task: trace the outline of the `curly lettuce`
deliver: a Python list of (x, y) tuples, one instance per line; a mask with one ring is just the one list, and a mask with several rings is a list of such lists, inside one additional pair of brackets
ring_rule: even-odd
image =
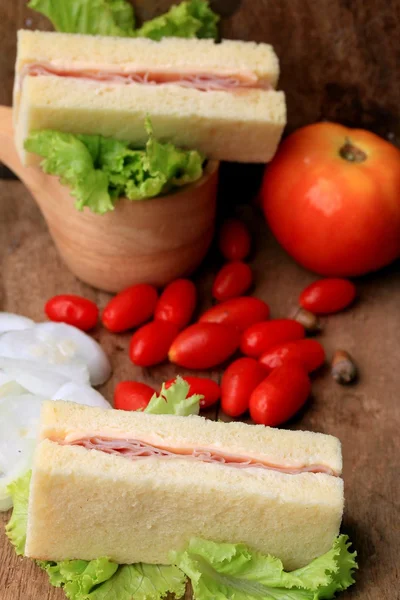
[(8, 492), (12, 498), (13, 502), (13, 510), (11, 518), (6, 526), (6, 533), (14, 547), (17, 555), (23, 555), (25, 547), (27, 526), (28, 513), (29, 488), (31, 477), (31, 471), (29, 471), (18, 479), (9, 484), (8, 488)]
[(176, 566), (169, 566), (142, 564), (128, 565), (119, 565), (110, 561), (106, 557), (90, 561), (74, 560), (53, 563), (41, 563), (40, 565), (49, 575), (50, 583), (56, 587), (62, 587), (69, 600), (133, 600), (160, 600), (168, 594), (173, 594), (178, 598), (184, 594), (186, 585), (186, 577)]
[(135, 29), (135, 18), (133, 6), (126, 0), (30, 0), (28, 7), (47, 17), (52, 23), (56, 30), (62, 32), (110, 36), (133, 37), (147, 37), (157, 41), (167, 36), (180, 37), (216, 38), (218, 34), (218, 24), (219, 18), (210, 8), (207, 0), (191, 0), (172, 6), (168, 12), (144, 23), (139, 29)]
[(86, 206), (94, 213), (103, 214), (114, 209), (116, 200), (122, 196), (132, 200), (142, 200), (155, 197), (198, 180), (202, 176), (204, 159), (203, 155), (195, 150), (185, 150), (178, 148), (171, 143), (161, 143), (155, 138), (150, 120), (146, 118), (145, 125), (148, 139), (144, 150), (132, 149), (129, 143), (97, 135), (76, 135), (50, 130), (33, 131), (25, 141), (25, 149), (42, 157), (41, 167), (45, 173), (59, 177), (62, 184), (68, 186), (76, 200), (76, 209), (83, 210)]
[(159, 395), (155, 394), (151, 399), (144, 412), (155, 414), (170, 414), (184, 416), (188, 416), (193, 414), (198, 415), (200, 407), (200, 400), (204, 397), (196, 393), (187, 398), (189, 391), (189, 384), (182, 378), (178, 376), (173, 384), (168, 389), (163, 385)]
[(284, 571), (282, 562), (277, 558), (254, 551), (242, 544), (230, 544), (216, 543), (200, 539), (192, 539), (186, 551), (172, 555), (172, 560), (191, 580), (195, 600), (328, 600), (334, 598), (335, 594), (346, 589), (354, 583), (353, 572), (357, 568), (356, 554), (349, 551), (350, 544), (346, 535), (339, 535), (335, 541), (330, 551), (314, 560), (305, 567), (289, 572)]
[(218, 24), (219, 18), (210, 8), (208, 2), (201, 0), (191, 0), (172, 6), (168, 12), (144, 23), (142, 27), (135, 32), (136, 37), (147, 37), (157, 41), (161, 40), (164, 37), (177, 37), (190, 38), (194, 37), (203, 38), (216, 38), (218, 34)]

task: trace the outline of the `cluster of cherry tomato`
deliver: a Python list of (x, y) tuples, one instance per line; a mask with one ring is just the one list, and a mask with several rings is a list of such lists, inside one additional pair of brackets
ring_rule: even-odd
[[(248, 411), (256, 423), (275, 426), (287, 421), (303, 406), (309, 396), (311, 384), (309, 375), (325, 362), (325, 352), (318, 340), (306, 338), (306, 328), (296, 319), (281, 319), (269, 320), (270, 310), (268, 305), (260, 299), (243, 295), (251, 288), (253, 281), (252, 269), (244, 261), (250, 252), (251, 240), (247, 228), (239, 220), (231, 220), (222, 225), (219, 238), (219, 248), (227, 262), (217, 274), (212, 289), (212, 295), (218, 303), (202, 314), (196, 323), (190, 324), (196, 308), (197, 293), (194, 283), (187, 279), (180, 279), (169, 284), (159, 296), (155, 287), (148, 284), (133, 285), (110, 299), (101, 316), (102, 323), (110, 331), (116, 333), (136, 329), (131, 339), (129, 350), (130, 358), (137, 366), (149, 367), (167, 360), (187, 369), (200, 370), (213, 368), (224, 363), (239, 350), (244, 356), (233, 361), (224, 372), (220, 385), (211, 378), (184, 376), (190, 387), (190, 394), (201, 394), (203, 398), (201, 405), (205, 409), (220, 400), (222, 409), (230, 417), (239, 417)], [(299, 305), (314, 315), (334, 313), (347, 307), (355, 298), (355, 287), (350, 281), (342, 279), (323, 279), (308, 286), (300, 295)], [(92, 302), (81, 297), (64, 295), (52, 298), (46, 305), (46, 313), (50, 319), (69, 323), (86, 331), (94, 327), (98, 319), (98, 307)], [(126, 410), (135, 410), (146, 407), (154, 393), (154, 389), (142, 382), (124, 381), (115, 386), (114, 407)]]

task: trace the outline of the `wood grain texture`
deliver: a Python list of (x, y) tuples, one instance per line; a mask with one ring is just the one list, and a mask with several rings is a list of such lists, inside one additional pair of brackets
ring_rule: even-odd
[(222, 25), (223, 36), (272, 42), (280, 58), (282, 74), (280, 84), (287, 95), (289, 123), (289, 130), (310, 122), (323, 119), (337, 120), (345, 124), (370, 128), (380, 134), (399, 141), (400, 127), (398, 116), (399, 88), (395, 83), (400, 62), (400, 2), (393, 0), (389, 2), (378, 0), (285, 0), (278, 2), (271, 0), (243, 0), (240, 10)]
[[(343, 529), (350, 534), (360, 555), (360, 571), (357, 585), (341, 598), (369, 600), (399, 597), (396, 576), (400, 546), (395, 524), (398, 519), (400, 490), (398, 462), (400, 443), (398, 432), (400, 424), (398, 349), (400, 325), (400, 270), (398, 264), (375, 275), (358, 280), (359, 299), (354, 308), (338, 315), (325, 319), (322, 340), (330, 357), (336, 348), (344, 348), (351, 352), (359, 364), (361, 379), (358, 385), (346, 388), (334, 383), (327, 368), (316, 376), (313, 385), (313, 396), (305, 411), (291, 423), (291, 427), (325, 432), (339, 437), (343, 444), (346, 493), (346, 511)], [(109, 296), (96, 291), (77, 281), (61, 262), (39, 211), (25, 188), (19, 182), (2, 182), (0, 186), (0, 309), (20, 313), (39, 321), (43, 318), (43, 305), (50, 296), (64, 292), (82, 294), (104, 306)], [(256, 246), (251, 262), (257, 284), (254, 294), (270, 303), (273, 317), (286, 317), (295, 305), (299, 291), (315, 278), (291, 261), (270, 237), (259, 213), (250, 206), (238, 206), (237, 213), (248, 222), (255, 236)], [(16, 558), (0, 527), (0, 600), (62, 600), (64, 593), (49, 586), (46, 576), (30, 561)], [(139, 379), (157, 388), (163, 380), (175, 375), (179, 369), (167, 364), (151, 369), (136, 368), (130, 363), (127, 352), (130, 334), (113, 335), (98, 327), (94, 334), (111, 358), (114, 376), (100, 389), (110, 401), (115, 383), (126, 378)], [(214, 250), (195, 279), (200, 291), (200, 311), (210, 305), (210, 290), (213, 276), (221, 263)], [(217, 381), (222, 373), (215, 370), (212, 375)], [(5, 524), (8, 515), (1, 515), (0, 522)], [(209, 418), (216, 418), (216, 411), (208, 412)]]

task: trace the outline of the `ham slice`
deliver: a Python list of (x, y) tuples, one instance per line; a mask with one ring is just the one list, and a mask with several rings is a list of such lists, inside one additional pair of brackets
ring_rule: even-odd
[(262, 460), (257, 460), (243, 456), (238, 456), (223, 452), (201, 448), (184, 448), (174, 449), (157, 447), (137, 439), (126, 439), (122, 440), (99, 437), (89, 437), (68, 442), (64, 440), (57, 440), (58, 444), (78, 446), (91, 450), (95, 450), (114, 455), (122, 456), (130, 460), (137, 460), (152, 457), (160, 459), (171, 459), (182, 458), (227, 466), (235, 468), (259, 468), (271, 470), (293, 475), (309, 472), (314, 473), (322, 473), (333, 476), (339, 476), (331, 468), (321, 465), (315, 465), (292, 467), (270, 464)]
[(147, 85), (164, 85), (173, 84), (202, 91), (237, 91), (245, 89), (273, 89), (268, 82), (258, 80), (257, 76), (253, 73), (226, 74), (222, 73), (176, 72), (171, 71), (163, 72), (152, 70), (135, 70), (128, 72), (117, 72), (104, 70), (80, 69), (62, 69), (49, 64), (29, 64), (23, 70), (20, 76), (49, 76), (47, 75), (107, 83), (128, 85), (133, 83)]

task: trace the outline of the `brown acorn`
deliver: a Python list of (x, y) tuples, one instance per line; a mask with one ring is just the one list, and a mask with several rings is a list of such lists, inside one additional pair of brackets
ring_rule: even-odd
[(337, 350), (334, 354), (333, 358), (331, 362), (331, 372), (332, 376), (339, 384), (343, 385), (347, 385), (354, 382), (357, 379), (358, 373), (357, 367), (351, 355), (347, 351), (343, 350)]

